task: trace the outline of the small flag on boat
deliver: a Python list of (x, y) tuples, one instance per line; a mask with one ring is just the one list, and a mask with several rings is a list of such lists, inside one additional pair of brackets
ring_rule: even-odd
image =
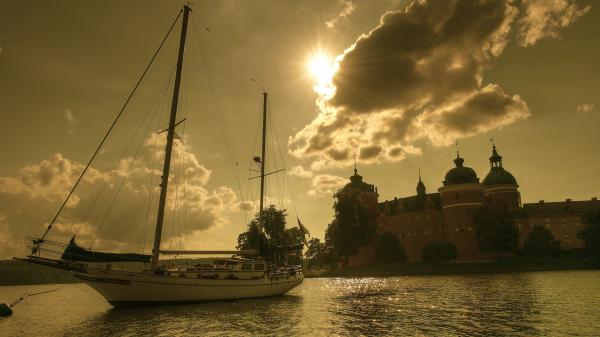
[(298, 217), (297, 216), (298, 225), (302, 233), (303, 233), (303, 237), (302, 237), (305, 244), (308, 246), (307, 239), (306, 241), (306, 236), (307, 234), (310, 238), (310, 234), (307, 228), (303, 225)]

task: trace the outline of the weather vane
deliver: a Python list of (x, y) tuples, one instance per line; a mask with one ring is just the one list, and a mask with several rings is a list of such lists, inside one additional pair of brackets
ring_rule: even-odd
[(460, 157), (459, 152), (459, 142), (457, 139), (455, 143), (456, 148), (457, 158)]

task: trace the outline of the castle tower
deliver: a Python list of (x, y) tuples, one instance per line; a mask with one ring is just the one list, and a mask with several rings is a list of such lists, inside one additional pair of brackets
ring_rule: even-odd
[(364, 182), (362, 176), (358, 174), (358, 171), (355, 164), (354, 173), (350, 178), (350, 182), (341, 189), (340, 193), (345, 194), (350, 194), (355, 195), (363, 206), (365, 207), (375, 215), (377, 213), (378, 197), (377, 189), (374, 185)]
[(489, 202), (495, 203), (509, 209), (516, 209), (521, 207), (521, 199), (516, 179), (511, 173), (504, 169), (502, 162), (502, 156), (499, 155), (494, 144), (493, 143), (492, 154), (489, 159), (490, 163), (490, 171), (486, 176), (483, 181), (484, 190), (486, 198)]
[(475, 230), (471, 216), (472, 210), (478, 208), (484, 203), (485, 199), (484, 192), (475, 171), (471, 168), (464, 166), (464, 160), (457, 151), (457, 156), (454, 160), (455, 167), (451, 169), (446, 173), (443, 185), (439, 190), (441, 199), (444, 225), (444, 239), (455, 244), (457, 248), (458, 259), (465, 260), (476, 260), (479, 256), (479, 251), (475, 234)]

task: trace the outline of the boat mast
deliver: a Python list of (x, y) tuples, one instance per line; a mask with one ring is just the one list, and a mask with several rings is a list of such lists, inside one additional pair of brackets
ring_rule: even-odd
[(264, 207), (264, 190), (266, 159), (266, 133), (267, 111), (267, 95), (268, 95), (265, 91), (263, 94), (263, 112), (262, 135), (262, 151), (261, 156), (260, 189), (260, 202), (259, 215), (262, 215)]
[(192, 10), (186, 4), (183, 8), (183, 16), (182, 23), (175, 80), (174, 85), (171, 110), (165, 150), (165, 154), (161, 184), (161, 189), (155, 234), (151, 264), (152, 269), (156, 269), (158, 263), (159, 257), (162, 231), (167, 193), (170, 165), (174, 136), (174, 131), (176, 124), (176, 118), (178, 102), (181, 74), (183, 66), (183, 62), (189, 12)]

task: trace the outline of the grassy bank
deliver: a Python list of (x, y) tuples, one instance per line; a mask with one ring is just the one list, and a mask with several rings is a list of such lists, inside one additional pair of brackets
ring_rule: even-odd
[(344, 270), (309, 270), (305, 272), (305, 277), (362, 277), (385, 276), (420, 275), (456, 275), (486, 273), (524, 272), (533, 271), (569, 270), (588, 269), (598, 269), (600, 266), (594, 259), (577, 257), (565, 257), (545, 259), (522, 258), (516, 257), (514, 258), (506, 258), (491, 262), (449, 263), (438, 264), (416, 263), (409, 263), (390, 265), (384, 265), (361, 268), (348, 268)]
[(47, 284), (52, 283), (73, 283), (78, 282), (71, 274), (65, 271), (37, 265), (30, 264), (14, 260), (0, 260), (0, 286), (13, 285)]

